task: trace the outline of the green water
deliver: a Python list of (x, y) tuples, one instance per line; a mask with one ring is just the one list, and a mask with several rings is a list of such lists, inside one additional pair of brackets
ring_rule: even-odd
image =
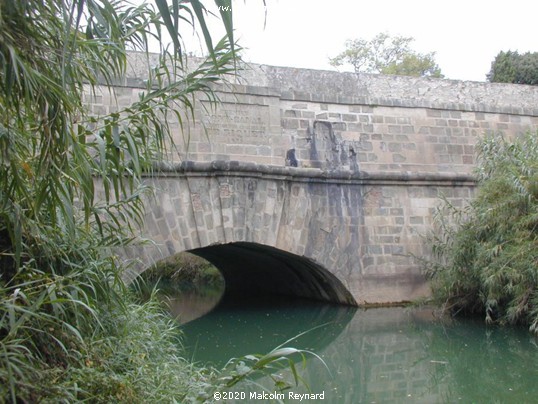
[[(222, 367), (229, 358), (252, 353), (263, 353), (306, 330), (312, 330), (287, 345), (314, 351), (323, 359), (327, 368), (317, 359), (311, 358), (302, 374), (313, 393), (324, 393), (324, 400), (311, 400), (302, 402), (348, 403), (538, 403), (538, 341), (524, 329), (504, 329), (484, 326), (483, 321), (436, 319), (432, 309), (385, 308), (364, 310), (298, 301), (280, 300), (259, 302), (249, 301), (222, 304), (208, 314), (184, 325), (184, 342), (190, 355), (198, 362)], [(261, 391), (261, 384), (272, 392), (269, 380), (257, 380), (258, 385), (247, 387), (245, 399), (236, 402), (260, 402), (249, 398), (249, 391)], [(295, 387), (290, 391), (305, 392), (304, 387)], [(284, 402), (300, 402), (290, 399), (286, 391)]]

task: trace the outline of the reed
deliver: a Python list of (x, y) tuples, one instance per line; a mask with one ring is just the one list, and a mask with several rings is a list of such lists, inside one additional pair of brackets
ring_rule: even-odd
[(427, 264), (427, 272), (432, 278), (435, 297), (451, 313), (465, 313), (482, 315), (487, 323), (508, 324), (526, 324), (531, 332), (538, 333), (538, 136), (533, 133), (529, 133), (511, 142), (499, 135), (487, 135), (479, 144), (479, 163), (476, 174), (479, 182), (477, 195), (467, 207), (457, 209), (446, 200), (436, 216), (437, 231), (431, 237), (435, 259)]

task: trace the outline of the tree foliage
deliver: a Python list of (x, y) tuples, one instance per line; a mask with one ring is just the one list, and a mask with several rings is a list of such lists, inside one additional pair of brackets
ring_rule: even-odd
[(415, 39), (408, 37), (398, 36), (392, 37), (386, 33), (380, 33), (371, 40), (360, 39), (348, 40), (345, 45), (346, 49), (335, 57), (329, 59), (331, 65), (336, 67), (348, 64), (352, 66), (357, 73), (361, 72), (428, 77), (443, 78), (441, 71), (435, 61), (435, 52), (424, 54), (418, 53), (411, 49), (410, 43)]
[(479, 182), (478, 195), (466, 209), (459, 209), (447, 204), (438, 216), (439, 231), (432, 240), (436, 259), (430, 266), (430, 274), (433, 278), (433, 290), (438, 299), (452, 312), (480, 313), (488, 323), (495, 322), (503, 324), (527, 324), (532, 332), (538, 333), (538, 137), (534, 134), (529, 134), (511, 143), (500, 136), (488, 136), (480, 144), (480, 162), (477, 174)]
[(486, 75), (489, 82), (523, 84), (534, 85), (538, 85), (538, 52), (520, 54), (516, 51), (501, 51), (495, 58), (491, 65), (490, 72)]
[[(119, 276), (123, 266), (111, 253), (113, 247), (131, 242), (143, 216), (142, 197), (146, 190), (141, 181), (142, 175), (170, 144), (171, 128), (166, 118), (172, 114), (182, 122), (192, 110), (197, 96), (215, 100), (211, 85), (234, 71), (235, 58), (230, 1), (216, 0), (227, 35), (221, 42), (213, 43), (205, 21), (207, 11), (201, 1), (155, 0), (156, 6), (111, 0), (1, 0), (0, 8), (0, 401), (20, 402), (89, 400), (94, 402), (141, 398), (152, 388), (137, 385), (151, 358), (143, 342), (126, 346), (124, 358), (115, 356), (114, 340), (128, 341), (127, 327), (132, 311)], [(126, 75), (128, 51), (139, 51), (148, 58), (147, 84), (134, 103), (106, 114), (92, 114), (84, 100), (109, 90)], [(181, 29), (201, 26), (208, 57), (192, 70), (186, 69)], [(150, 40), (160, 44), (157, 61), (150, 66), (149, 48)], [(143, 328), (156, 326), (150, 309), (147, 318), (138, 318)], [(95, 178), (102, 182), (102, 196), (96, 197)], [(98, 384), (107, 379), (110, 392)], [(165, 35), (172, 37), (172, 45), (166, 46)], [(162, 381), (153, 377), (156, 386)]]

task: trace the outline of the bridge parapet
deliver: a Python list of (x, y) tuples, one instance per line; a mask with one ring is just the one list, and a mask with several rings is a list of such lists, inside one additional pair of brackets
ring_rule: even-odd
[[(293, 166), (326, 170), (344, 170), (376, 172), (408, 172), (470, 174), (475, 166), (475, 146), (477, 139), (487, 132), (502, 132), (508, 137), (538, 129), (538, 88), (531, 86), (350, 73), (257, 65), (253, 64), (245, 67), (236, 83), (217, 88), (222, 103), (215, 107), (207, 101), (197, 100), (196, 120), (182, 130), (176, 122), (175, 137), (178, 152), (170, 155), (172, 161), (209, 161), (224, 160), (247, 161), (277, 166)], [(115, 88), (116, 98), (108, 93), (96, 98), (92, 107), (96, 112), (114, 109), (137, 99), (144, 77), (138, 67), (147, 62), (137, 54), (132, 54), (129, 75)]]

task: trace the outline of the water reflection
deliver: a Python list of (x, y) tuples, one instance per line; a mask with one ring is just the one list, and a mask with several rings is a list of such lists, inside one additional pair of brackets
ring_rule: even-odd
[(392, 308), (359, 310), (322, 305), (289, 304), (282, 302), (275, 307), (265, 304), (254, 306), (249, 302), (233, 304), (229, 302), (206, 316), (185, 325), (186, 343), (196, 360), (221, 365), (230, 357), (266, 352), (287, 339), (319, 324), (329, 324), (312, 331), (290, 344), (296, 347), (312, 349), (324, 359), (332, 374), (316, 359), (310, 359), (304, 376), (314, 393), (325, 392), (325, 402), (344, 403), (375, 403), (398, 402), (429, 403), (458, 402), (506, 402), (533, 403), (538, 395), (538, 350), (535, 339), (524, 329), (486, 328), (481, 321), (440, 321), (432, 316), (432, 310)]
[(208, 293), (203, 293), (197, 290), (190, 290), (188, 291), (182, 291), (179, 297), (170, 297), (165, 300), (167, 305), (172, 315), (180, 324), (184, 324), (201, 317), (207, 314), (215, 308), (222, 298), (222, 291), (218, 290), (212, 290)]
[[(357, 308), (309, 301), (300, 299), (280, 298), (273, 296), (252, 298), (247, 300), (226, 296), (212, 312), (185, 325), (183, 329), (184, 333), (184, 345), (190, 349), (195, 360), (204, 363), (210, 363), (218, 367), (223, 367), (230, 358), (255, 353), (265, 353), (292, 338), (289, 345), (318, 352), (322, 350), (335, 339), (353, 317)], [(299, 338), (293, 338), (303, 333)]]

